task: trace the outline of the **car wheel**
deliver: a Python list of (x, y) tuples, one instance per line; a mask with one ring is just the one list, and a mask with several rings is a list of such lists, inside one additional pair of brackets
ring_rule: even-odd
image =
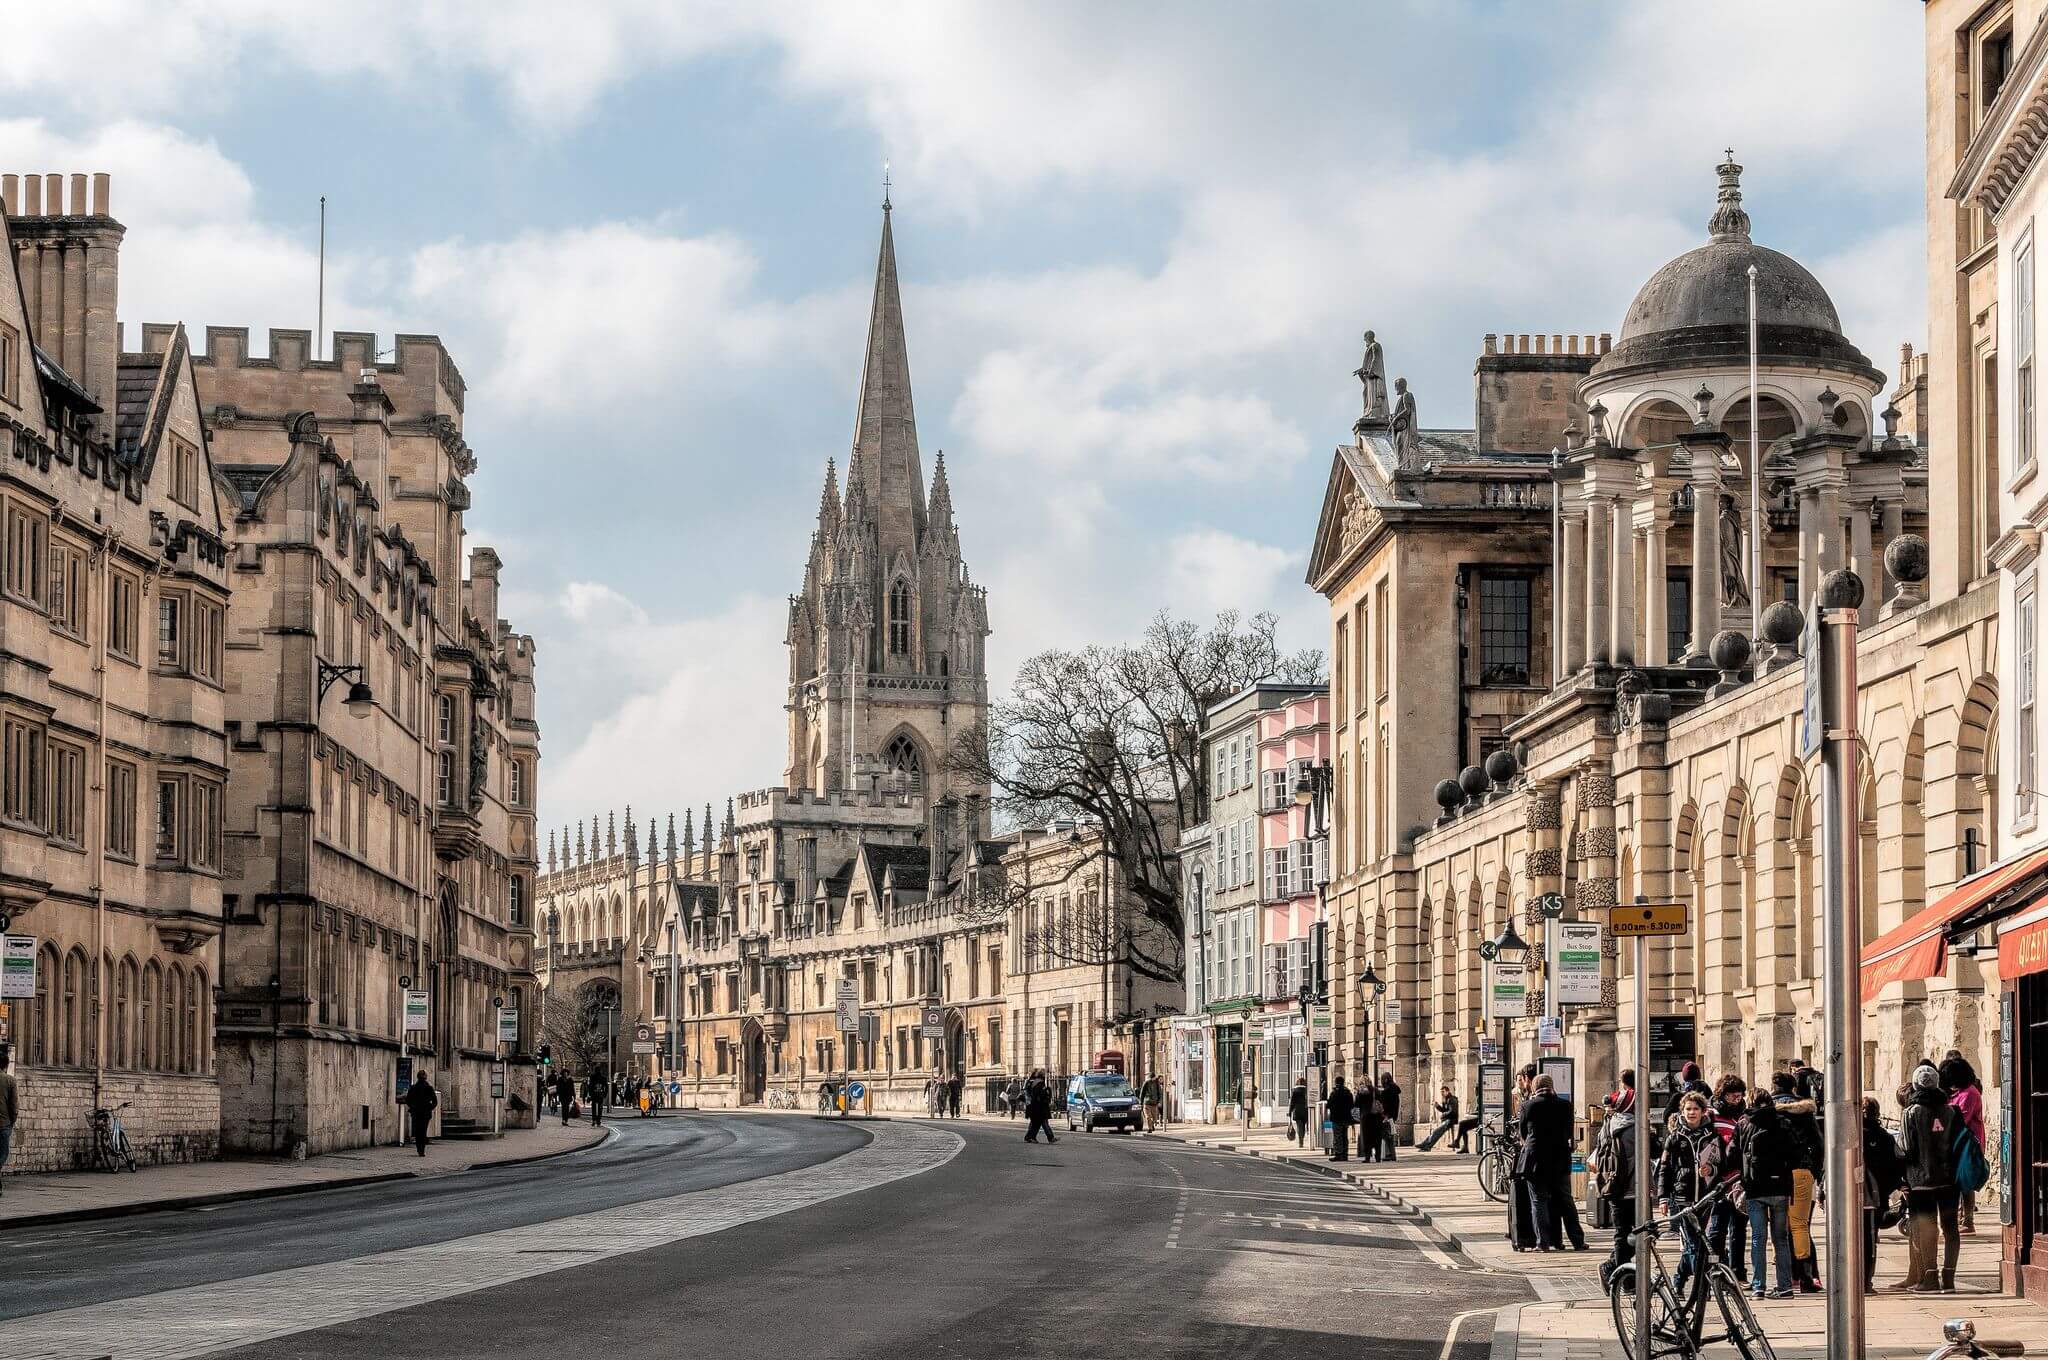
[(1094, 1120), (1092, 1116), (1085, 1116), (1083, 1122), (1083, 1131), (1092, 1134), (1095, 1130)]

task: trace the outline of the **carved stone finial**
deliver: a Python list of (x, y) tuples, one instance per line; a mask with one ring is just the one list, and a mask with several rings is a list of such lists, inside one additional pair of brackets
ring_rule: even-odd
[(1435, 786), (1435, 797), (1442, 810), (1436, 824), (1440, 826), (1448, 823), (1455, 819), (1458, 809), (1464, 800), (1464, 793), (1458, 781), (1453, 779), (1444, 779)]
[(1593, 443), (1600, 446), (1610, 445), (1610, 439), (1606, 424), (1607, 408), (1597, 400), (1587, 411), (1591, 429)]
[(1884, 445), (1889, 448), (1896, 446), (1898, 429), (1902, 414), (1895, 403), (1888, 403), (1880, 415), (1885, 430)]
[(1709, 416), (1712, 401), (1715, 393), (1703, 382), (1693, 396), (1696, 408), (1696, 428), (1708, 428), (1710, 423)]
[(1927, 600), (1924, 584), (1932, 564), (1928, 542), (1918, 535), (1900, 534), (1887, 544), (1883, 554), (1885, 573), (1897, 584), (1894, 593), (1881, 612), (1885, 618), (1915, 608)]
[(1760, 621), (1760, 634), (1771, 650), (1765, 654), (1761, 669), (1768, 672), (1780, 669), (1797, 659), (1797, 645), (1804, 630), (1804, 619), (1798, 607), (1789, 601), (1779, 600), (1765, 608)]
[(1751, 220), (1743, 207), (1740, 180), (1743, 167), (1734, 161), (1732, 147), (1723, 162), (1717, 167), (1718, 181), (1717, 205), (1708, 225), (1713, 240), (1750, 240)]

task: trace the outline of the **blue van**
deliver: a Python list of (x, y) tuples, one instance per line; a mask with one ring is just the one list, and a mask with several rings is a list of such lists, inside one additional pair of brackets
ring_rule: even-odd
[(1076, 1128), (1091, 1132), (1100, 1127), (1113, 1128), (1122, 1134), (1142, 1127), (1143, 1110), (1137, 1095), (1123, 1074), (1107, 1071), (1096, 1071), (1072, 1077), (1067, 1091), (1066, 1110), (1070, 1132)]

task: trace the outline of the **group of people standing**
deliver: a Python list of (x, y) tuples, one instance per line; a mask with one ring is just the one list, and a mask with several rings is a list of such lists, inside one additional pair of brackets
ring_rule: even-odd
[[(1329, 1160), (1349, 1161), (1352, 1130), (1355, 1126), (1357, 1154), (1360, 1161), (1395, 1161), (1398, 1117), (1401, 1109), (1402, 1090), (1391, 1072), (1383, 1072), (1376, 1083), (1364, 1078), (1354, 1091), (1340, 1074), (1333, 1081), (1326, 1100), (1325, 1117), (1331, 1130)], [(1298, 1078), (1290, 1094), (1289, 1113), (1291, 1131), (1298, 1146), (1306, 1146), (1313, 1121), (1312, 1106), (1305, 1077)]]
[(964, 1080), (960, 1074), (956, 1073), (946, 1078), (932, 1077), (925, 1082), (924, 1100), (927, 1111), (934, 1118), (947, 1117), (960, 1118)]
[[(1655, 1212), (1664, 1217), (1719, 1191), (1705, 1217), (1703, 1247), (1742, 1276), (1746, 1248), (1752, 1297), (1781, 1298), (1822, 1291), (1812, 1232), (1813, 1211), (1825, 1200), (1825, 1122), (1821, 1073), (1804, 1064), (1772, 1074), (1770, 1089), (1753, 1092), (1740, 1075), (1727, 1074), (1709, 1088), (1695, 1063), (1683, 1067), (1670, 1102), (1653, 1116), (1651, 1181)], [(1859, 1114), (1864, 1173), (1865, 1243), (1862, 1288), (1875, 1289), (1876, 1247), (1880, 1229), (1902, 1222), (1911, 1253), (1906, 1277), (1889, 1288), (1926, 1293), (1953, 1292), (1960, 1234), (1974, 1231), (1974, 1195), (1983, 1165), (1982, 1083), (1961, 1053), (1952, 1049), (1940, 1064), (1923, 1061), (1896, 1095), (1903, 1130), (1896, 1140), (1885, 1124), (1878, 1099), (1866, 1096)], [(1636, 1203), (1636, 1126), (1646, 1113), (1639, 1105), (1634, 1072), (1627, 1071), (1608, 1105), (1591, 1163), (1599, 1193), (1612, 1209), (1616, 1237), (1601, 1279), (1632, 1258)], [(1677, 1272), (1680, 1284), (1702, 1266), (1696, 1242), (1688, 1241)]]

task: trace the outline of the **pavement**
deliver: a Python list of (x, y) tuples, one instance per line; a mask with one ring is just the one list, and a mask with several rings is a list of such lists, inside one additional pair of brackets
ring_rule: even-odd
[(1130, 1353), (1235, 1359), (1343, 1353), (1398, 1360), (1492, 1360), (1497, 1318), (1532, 1298), (1523, 1280), (1465, 1268), (1400, 1209), (1343, 1180), (1166, 1138), (1062, 1134), (1056, 1144), (1024, 1145), (1018, 1125), (902, 1118), (850, 1125), (793, 1114), (707, 1112), (621, 1124), (615, 1140), (580, 1156), (462, 1176), (344, 1188), (306, 1196), (25, 1232), (0, 1299), (0, 1358), (114, 1356), (137, 1360), (220, 1354), (256, 1359), (417, 1355), (556, 1360), (565, 1344), (780, 1360), (794, 1348), (837, 1357), (1055, 1357)]
[(294, 1161), (281, 1159), (241, 1159), (149, 1167), (133, 1173), (68, 1172), (9, 1175), (0, 1184), (0, 1235), (18, 1228), (176, 1208), (199, 1208), (251, 1198), (290, 1195), (339, 1187), (451, 1174), (483, 1166), (511, 1164), (562, 1155), (594, 1145), (608, 1135), (608, 1128), (592, 1127), (586, 1119), (566, 1125), (544, 1119), (536, 1130), (512, 1130), (496, 1140), (431, 1140), (423, 1158), (411, 1146), (356, 1149)]
[[(1342, 1177), (1414, 1216), (1415, 1221), (1477, 1270), (1525, 1278), (1537, 1297), (1514, 1319), (1515, 1345), (1496, 1354), (1495, 1360), (1619, 1360), (1624, 1354), (1615, 1337), (1607, 1302), (1599, 1287), (1597, 1268), (1612, 1241), (1611, 1230), (1587, 1228), (1590, 1253), (1516, 1253), (1505, 1237), (1505, 1207), (1488, 1200), (1479, 1189), (1473, 1156), (1403, 1148), (1394, 1163), (1330, 1163), (1320, 1150), (1295, 1149), (1283, 1132), (1182, 1125), (1168, 1131), (1195, 1144), (1276, 1161), (1301, 1162)], [(1976, 1321), (1980, 1340), (2020, 1341), (2031, 1355), (2048, 1355), (2048, 1312), (2038, 1302), (1999, 1295), (1999, 1234), (1995, 1215), (1980, 1215), (1978, 1233), (1962, 1238), (1955, 1295), (1931, 1296), (1886, 1293), (1881, 1286), (1905, 1275), (1907, 1250), (1896, 1229), (1881, 1235), (1877, 1278), (1881, 1291), (1866, 1297), (1866, 1354), (1876, 1360), (1918, 1360), (1941, 1344), (1941, 1323), (1958, 1315)], [(1781, 1360), (1825, 1356), (1825, 1304), (1821, 1295), (1752, 1303)], [(1815, 1215), (1815, 1237), (1825, 1243), (1825, 1215)]]

